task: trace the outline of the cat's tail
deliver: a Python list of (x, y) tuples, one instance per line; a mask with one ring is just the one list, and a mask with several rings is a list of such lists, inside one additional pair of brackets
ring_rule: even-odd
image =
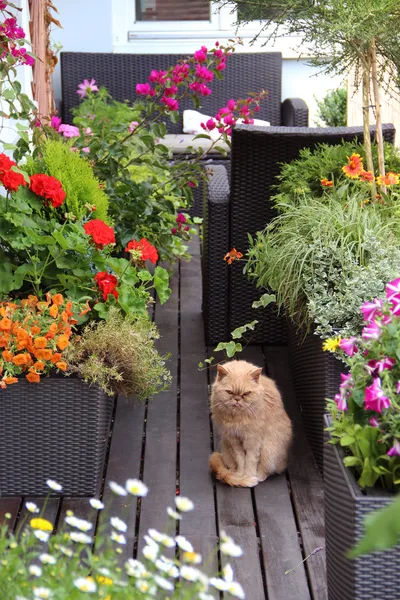
[(209, 463), (210, 469), (215, 475), (218, 480), (222, 481), (231, 486), (244, 487), (254, 487), (258, 482), (258, 478), (249, 476), (240, 476), (228, 469), (224, 463), (222, 453), (215, 452), (210, 456)]

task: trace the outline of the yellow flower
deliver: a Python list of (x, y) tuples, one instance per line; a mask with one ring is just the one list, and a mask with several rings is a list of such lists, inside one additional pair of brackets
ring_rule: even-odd
[(334, 338), (329, 338), (325, 340), (322, 347), (324, 351), (326, 351), (335, 352), (339, 346), (341, 339), (339, 336)]
[(35, 518), (30, 521), (30, 524), (33, 529), (37, 529), (43, 531), (47, 531), (52, 532), (53, 530), (53, 524), (49, 521), (45, 519), (39, 518)]
[(113, 582), (112, 579), (109, 578), (104, 576), (98, 576), (97, 579), (98, 583), (105, 585), (112, 585)]

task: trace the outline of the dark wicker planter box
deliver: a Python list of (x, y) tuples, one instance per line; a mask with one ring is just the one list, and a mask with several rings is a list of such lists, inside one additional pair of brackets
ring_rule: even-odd
[[(351, 560), (346, 558), (345, 553), (362, 537), (364, 518), (367, 514), (383, 507), (393, 499), (392, 495), (374, 490), (369, 493), (363, 494), (357, 484), (352, 471), (343, 465), (343, 451), (341, 447), (326, 444), (324, 450), (324, 474), (325, 516), (328, 594), (329, 600), (400, 600), (399, 574), (400, 570), (400, 545), (391, 551), (377, 552)], [(325, 439), (329, 441), (329, 434), (325, 431)], [(325, 416), (325, 427), (329, 422)]]
[(24, 379), (0, 392), (0, 496), (44, 496), (50, 491), (44, 482), (48, 479), (54, 479), (63, 486), (62, 494), (74, 496), (93, 496), (97, 491), (101, 482), (114, 401), (95, 386), (90, 387), (78, 378), (72, 377), (57, 376), (45, 378), (38, 384), (30, 384)]
[(304, 336), (293, 323), (289, 323), (289, 358), (296, 398), (301, 408), (306, 434), (319, 468), (323, 473), (323, 446), (324, 442), (323, 421), (327, 398), (333, 398), (339, 390), (340, 380), (340, 373), (347, 371), (345, 365), (331, 353), (322, 351), (322, 340), (317, 336), (311, 334)]

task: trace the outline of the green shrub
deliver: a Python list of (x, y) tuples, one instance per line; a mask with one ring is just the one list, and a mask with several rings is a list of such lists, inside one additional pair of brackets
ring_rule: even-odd
[(316, 100), (318, 108), (317, 115), (320, 121), (318, 124), (319, 126), (338, 127), (347, 125), (347, 88), (337, 88), (339, 89), (329, 91), (322, 100)]

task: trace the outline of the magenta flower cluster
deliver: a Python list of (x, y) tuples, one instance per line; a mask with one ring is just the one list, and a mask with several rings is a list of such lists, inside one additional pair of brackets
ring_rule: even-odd
[(190, 230), (190, 226), (185, 225), (187, 221), (187, 220), (183, 213), (178, 213), (177, 217), (176, 218), (177, 227), (173, 227), (170, 232), (174, 235), (177, 235), (178, 233), (183, 231), (187, 232)]
[(221, 134), (231, 135), (233, 126), (240, 118), (244, 124), (253, 124), (254, 122), (253, 115), (260, 110), (259, 102), (266, 95), (263, 91), (259, 95), (238, 100), (230, 99), (225, 107), (221, 108), (215, 116), (215, 117), (207, 120), (206, 123), (201, 123), (201, 127), (207, 132), (212, 132), (215, 128)]
[(392, 407), (397, 413), (400, 396), (400, 365), (398, 361), (398, 357), (390, 356), (392, 352), (396, 355), (396, 349), (400, 346), (400, 342), (396, 336), (400, 328), (400, 277), (386, 285), (386, 298), (369, 301), (362, 305), (361, 310), (365, 324), (360, 338), (353, 337), (341, 340), (339, 346), (347, 358), (346, 361), (351, 369), (351, 374), (341, 374), (341, 383), (339, 392), (334, 399), (339, 410), (348, 411), (352, 403), (352, 407), (356, 408), (359, 403), (354, 403), (353, 398), (354, 393), (363, 394), (363, 407), (370, 426), (380, 428), (385, 435), (385, 439), (392, 439), (392, 445), (386, 454), (390, 456), (400, 456), (400, 432), (392, 429), (390, 414)]
[[(20, 41), (25, 40), (25, 31), (19, 26), (15, 17), (9, 17), (4, 20), (4, 22), (0, 23), (0, 45), (3, 51), (0, 58), (3, 60), (10, 56), (14, 59), (13, 64), (16, 65), (20, 64), (32, 66), (35, 61)], [(8, 7), (8, 2), (0, 1), (0, 10), (4, 10)]]

